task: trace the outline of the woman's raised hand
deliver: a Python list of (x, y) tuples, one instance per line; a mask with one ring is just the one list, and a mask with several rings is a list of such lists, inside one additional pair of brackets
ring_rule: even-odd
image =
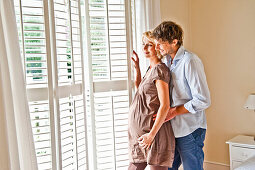
[[(139, 65), (139, 58), (136, 52), (134, 50), (133, 52), (133, 56), (131, 58), (134, 64), (135, 69), (136, 73), (135, 82), (134, 83), (136, 88), (138, 88), (139, 84), (140, 86), (141, 78), (141, 73)], [(135, 59), (134, 57), (135, 55)]]
[[(133, 56), (131, 58), (134, 64), (135, 69), (140, 69), (139, 64), (139, 58), (136, 52), (133, 50)], [(136, 58), (133, 57), (134, 55), (135, 57)]]

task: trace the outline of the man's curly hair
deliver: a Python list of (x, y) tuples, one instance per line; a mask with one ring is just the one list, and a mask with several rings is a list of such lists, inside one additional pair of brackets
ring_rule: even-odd
[(183, 31), (181, 27), (177, 24), (175, 22), (169, 21), (164, 21), (154, 29), (152, 34), (154, 38), (158, 40), (160, 39), (164, 41), (169, 41), (167, 42), (172, 43), (173, 40), (176, 39), (178, 40), (177, 45), (180, 46), (183, 44)]

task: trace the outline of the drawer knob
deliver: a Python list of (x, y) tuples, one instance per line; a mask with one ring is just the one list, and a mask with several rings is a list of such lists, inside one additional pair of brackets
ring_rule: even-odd
[(248, 154), (243, 152), (242, 155), (244, 157), (248, 157)]

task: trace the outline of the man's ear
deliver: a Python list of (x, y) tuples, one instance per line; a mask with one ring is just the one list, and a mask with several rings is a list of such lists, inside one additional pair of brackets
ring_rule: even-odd
[(177, 38), (176, 40), (175, 38), (172, 42), (172, 44), (176, 46), (178, 42)]

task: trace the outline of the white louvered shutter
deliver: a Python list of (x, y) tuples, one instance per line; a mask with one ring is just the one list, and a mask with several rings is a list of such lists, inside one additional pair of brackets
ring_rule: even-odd
[(47, 82), (52, 81), (48, 68), (52, 66), (50, 66), (50, 55), (47, 50), (47, 43), (49, 43), (48, 35), (47, 34), (48, 24), (45, 20), (47, 16), (45, 16), (45, 2), (38, 0), (39, 1), (31, 0), (21, 1), (15, 0), (15, 8), (17, 24), (19, 32), (21, 55), (22, 53), (23, 60), (25, 77), (28, 94), (29, 105), (32, 128), (35, 145), (36, 155), (39, 169), (52, 169), (52, 155), (55, 152), (51, 149), (54, 147), (54, 140), (52, 140), (51, 121), (52, 102), (49, 98), (48, 93), (52, 88), (52, 84)]
[(87, 153), (85, 103), (84, 86), (84, 79), (81, 30), (80, 13), (80, 0), (15, 0), (17, 24), (19, 32), (20, 43), (24, 66), (26, 83), (28, 94), (29, 106), (37, 159), (38, 163), (38, 168), (43, 170), (50, 169), (78, 169), (83, 170), (88, 169)]
[(87, 64), (88, 72), (90, 75), (88, 91), (90, 92), (90, 109), (87, 113), (90, 119), (90, 137), (92, 146), (90, 153), (93, 153), (91, 160), (94, 169), (103, 170), (126, 170), (129, 164), (128, 155), (128, 135), (127, 131), (128, 125), (128, 113), (131, 96), (130, 73), (130, 63), (129, 59), (131, 46), (130, 21), (130, 1), (124, 0), (85, 0), (86, 11), (85, 26), (87, 29), (87, 37), (85, 38), (87, 51)]
[[(45, 0), (15, 0), (17, 24), (19, 33), (21, 51), (23, 59), (31, 120), (39, 170), (52, 169), (89, 169), (93, 170), (100, 169), (118, 170), (127, 169), (128, 163), (128, 140), (127, 136), (128, 110), (131, 99), (130, 49), (132, 40), (130, 18), (130, 0), (80, 0)], [(83, 20), (84, 30), (83, 28), (84, 44), (81, 37), (82, 31), (81, 26)], [(89, 133), (88, 138), (86, 132), (88, 127)], [(86, 64), (86, 72), (84, 72), (84, 64)], [(85, 103), (85, 90), (87, 100)], [(85, 81), (87, 85), (85, 89)]]
[(86, 126), (84, 110), (84, 102), (83, 86), (83, 65), (81, 37), (80, 18), (80, 4), (79, 0), (54, 0), (54, 9), (55, 33), (56, 37), (55, 46), (56, 52), (55, 50), (56, 57), (55, 64), (57, 67), (55, 70), (57, 74), (55, 75), (58, 80), (56, 87), (58, 91), (59, 105), (59, 136), (61, 148), (60, 148), (62, 164), (61, 168), (66, 170), (73, 169), (86, 169), (86, 131)]

